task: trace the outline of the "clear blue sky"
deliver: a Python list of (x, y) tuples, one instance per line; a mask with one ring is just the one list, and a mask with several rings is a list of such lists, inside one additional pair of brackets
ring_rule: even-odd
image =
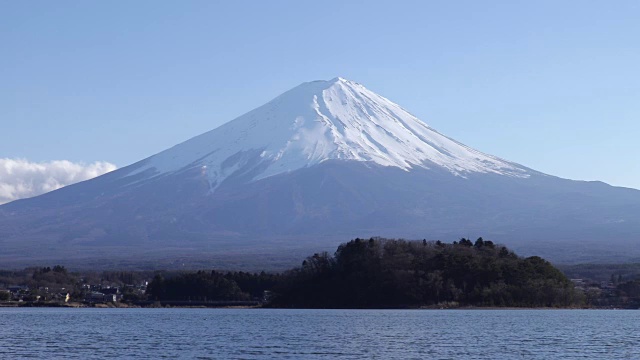
[(405, 107), (437, 130), (472, 147), (554, 175), (576, 179), (597, 179), (618, 185), (640, 188), (640, 1), (224, 1), (0, 1), (0, 157), (23, 158), (33, 161), (61, 159), (88, 162), (102, 160), (125, 166), (215, 127), (260, 105), (301, 82), (340, 76), (359, 82)]

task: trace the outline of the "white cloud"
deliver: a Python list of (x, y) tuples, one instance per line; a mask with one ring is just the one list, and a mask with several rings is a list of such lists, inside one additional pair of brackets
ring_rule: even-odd
[(39, 195), (75, 183), (93, 178), (116, 169), (116, 165), (106, 162), (95, 162), (90, 164), (76, 163), (65, 160), (54, 161), (37, 163), (22, 159), (16, 159), (0, 158), (0, 204), (23, 198)]

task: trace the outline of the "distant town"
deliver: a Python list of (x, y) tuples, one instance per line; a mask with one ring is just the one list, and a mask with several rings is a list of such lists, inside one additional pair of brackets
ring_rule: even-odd
[(90, 273), (83, 275), (76, 273), (70, 273), (65, 267), (57, 265), (53, 267), (35, 268), (29, 268), (19, 271), (0, 271), (0, 306), (65, 306), (74, 307), (104, 305), (117, 306), (123, 304), (131, 304), (145, 298), (146, 287), (148, 283), (144, 278), (144, 274), (120, 273)]
[(214, 299), (200, 299), (176, 301), (148, 301), (147, 288), (150, 280), (156, 272), (143, 271), (137, 272), (125, 272), (107, 271), (99, 273), (87, 272), (69, 272), (65, 267), (57, 265), (53, 267), (31, 268), (16, 271), (6, 270), (0, 270), (0, 307), (137, 307), (172, 306), (214, 307), (229, 306), (258, 306), (268, 299), (268, 295), (240, 301), (221, 301)]

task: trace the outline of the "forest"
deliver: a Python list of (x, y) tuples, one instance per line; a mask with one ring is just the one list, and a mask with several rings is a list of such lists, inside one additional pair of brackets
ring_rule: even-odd
[(333, 256), (327, 253), (315, 254), (305, 259), (300, 267), (278, 274), (262, 274), (208, 272), (184, 273), (168, 278), (157, 275), (148, 286), (149, 298), (159, 300), (245, 300), (269, 290), (270, 297), (267, 306), (309, 308), (402, 308), (432, 306), (437, 307), (482, 306), (511, 307), (565, 307), (582, 305), (583, 298), (568, 279), (548, 262), (538, 257), (521, 258), (505, 247), (479, 238), (474, 242), (464, 238), (451, 244), (439, 242), (413, 241), (372, 238), (367, 240), (357, 239), (341, 245)]
[[(480, 238), (474, 241), (464, 238), (449, 244), (439, 241), (416, 241), (372, 238), (353, 240), (339, 246), (334, 254), (318, 253), (308, 257), (299, 266), (280, 273), (209, 270), (191, 271), (71, 271), (62, 266), (28, 268), (23, 270), (0, 270), (0, 305), (20, 301), (19, 306), (57, 304), (63, 301), (72, 304), (90, 306), (116, 294), (114, 306), (190, 306), (218, 306), (215, 302), (240, 302), (258, 304), (267, 307), (310, 308), (426, 308), (487, 307), (569, 307), (640, 308), (640, 264), (601, 265), (589, 264), (556, 267), (538, 256), (520, 257), (506, 247)], [(100, 292), (106, 296), (102, 300), (95, 298)]]
[(581, 305), (583, 299), (568, 279), (548, 262), (538, 257), (521, 258), (505, 247), (496, 245), (479, 237), (475, 242), (464, 238), (452, 244), (438, 242), (373, 239), (356, 239), (340, 246), (334, 255), (317, 254), (306, 259), (300, 267), (287, 273), (277, 289), (272, 305), (284, 307), (335, 308), (387, 308), (433, 306), (438, 307), (476, 306), (517, 307), (565, 307)]

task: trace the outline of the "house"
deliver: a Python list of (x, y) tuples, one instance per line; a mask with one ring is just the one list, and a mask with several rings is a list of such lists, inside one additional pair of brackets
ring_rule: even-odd
[(15, 294), (27, 292), (29, 290), (28, 286), (23, 285), (19, 285), (17, 286), (11, 286), (7, 288), (11, 293)]
[(112, 302), (116, 302), (119, 300), (119, 296), (116, 294), (106, 294), (102, 292), (92, 291), (94, 292), (87, 293), (85, 297), (85, 302), (93, 303)]
[(70, 298), (70, 293), (68, 292), (62, 292), (55, 294), (53, 297), (54, 300), (63, 301), (66, 303), (69, 302)]
[(93, 291), (88, 293), (87, 293), (85, 297), (85, 302), (95, 303), (96, 302), (103, 302), (106, 295), (100, 292)]
[(106, 287), (99, 290), (104, 294), (109, 294), (107, 295), (116, 294), (120, 294), (120, 289), (117, 287)]

